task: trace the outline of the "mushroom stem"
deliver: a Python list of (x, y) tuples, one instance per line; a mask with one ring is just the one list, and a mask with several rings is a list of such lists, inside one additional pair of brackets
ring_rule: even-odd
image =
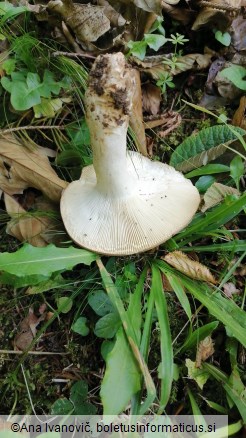
[(86, 92), (85, 99), (86, 109), (86, 119), (91, 135), (91, 145), (93, 152), (93, 165), (95, 170), (97, 181), (97, 188), (100, 192), (117, 197), (129, 196), (134, 190), (134, 176), (127, 173), (127, 163), (126, 140), (129, 121), (129, 113), (131, 105), (133, 93), (133, 82), (130, 76), (129, 71), (125, 69), (125, 62), (122, 54), (116, 58), (111, 56), (102, 57), (103, 63), (98, 62), (96, 70), (92, 68), (89, 86)]

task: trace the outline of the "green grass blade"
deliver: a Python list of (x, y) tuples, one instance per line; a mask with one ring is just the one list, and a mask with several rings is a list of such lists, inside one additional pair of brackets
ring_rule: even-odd
[(181, 279), (183, 286), (188, 289), (191, 294), (204, 305), (213, 316), (224, 324), (230, 331), (231, 335), (237, 339), (246, 347), (246, 321), (245, 312), (236, 305), (233, 301), (223, 297), (219, 291), (215, 291), (210, 287), (204, 283), (192, 280), (167, 266), (163, 261), (158, 260), (158, 266), (166, 275), (166, 272), (171, 272)]
[(182, 284), (178, 278), (169, 273), (166, 274), (168, 280), (174, 291), (180, 303), (183, 308), (189, 319), (190, 322), (191, 320), (192, 314), (189, 301), (182, 285)]
[(217, 207), (215, 207), (212, 211), (207, 213), (204, 217), (199, 216), (199, 220), (195, 219), (186, 229), (178, 234), (173, 238), (175, 242), (179, 242), (183, 239), (189, 237), (189, 241), (195, 240), (201, 236), (196, 234), (198, 233), (203, 234), (208, 231), (216, 229), (220, 226), (225, 224), (239, 214), (246, 205), (246, 192), (238, 199), (231, 197), (226, 198), (225, 202)]
[(192, 251), (201, 252), (227, 252), (231, 251), (236, 252), (242, 252), (246, 250), (246, 240), (234, 240), (231, 242), (210, 245), (198, 246), (195, 245), (191, 247), (183, 247), (179, 248), (184, 252), (194, 252)]
[(117, 309), (119, 313), (125, 333), (131, 349), (138, 365), (143, 375), (147, 392), (147, 396), (145, 400), (141, 406), (141, 410), (138, 415), (144, 414), (155, 399), (156, 393), (155, 386), (151, 377), (147, 366), (139, 350), (138, 341), (129, 315), (125, 309), (116, 287), (114, 284), (110, 275), (104, 266), (100, 259), (96, 261), (106, 290), (112, 303)]
[(151, 293), (153, 293), (158, 319), (160, 330), (160, 340), (161, 358), (161, 362), (159, 370), (159, 374), (161, 379), (161, 387), (160, 402), (159, 413), (163, 412), (168, 401), (170, 396), (171, 389), (173, 377), (173, 355), (172, 342), (169, 323), (166, 299), (163, 290), (161, 275), (159, 269), (154, 265), (152, 265), (152, 278)]
[(218, 326), (219, 325), (219, 321), (214, 321), (212, 322), (207, 324), (197, 329), (192, 333), (191, 333), (185, 341), (181, 348), (180, 348), (176, 351), (176, 355), (179, 352), (183, 352), (196, 346), (204, 339), (212, 333)]
[(244, 422), (245, 424), (246, 422), (246, 399), (243, 393), (241, 393), (237, 392), (236, 388), (232, 386), (232, 385), (228, 376), (220, 370), (213, 365), (212, 364), (204, 363), (203, 365), (204, 369), (210, 373), (210, 375), (214, 377), (217, 381), (221, 382), (222, 385), (229, 396), (235, 404), (237, 407), (239, 411)]

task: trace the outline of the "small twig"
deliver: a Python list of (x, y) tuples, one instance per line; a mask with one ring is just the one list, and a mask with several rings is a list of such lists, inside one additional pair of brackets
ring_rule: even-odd
[(86, 58), (95, 59), (96, 57), (96, 56), (85, 53), (75, 53), (69, 52), (57, 51), (52, 53), (52, 56), (66, 56), (71, 58), (82, 57)]
[(27, 351), (27, 352), (15, 350), (0, 350), (0, 354), (14, 354), (21, 355), (25, 353), (27, 354), (34, 355), (67, 355), (70, 353), (66, 352), (54, 352), (36, 351)]
[(0, 130), (0, 135), (9, 133), (14, 132), (25, 130), (38, 130), (38, 129), (42, 130), (51, 129), (59, 129), (63, 130), (67, 128), (63, 125), (49, 125), (51, 126), (43, 125), (31, 125), (33, 126), (28, 125), (30, 126), (23, 126), (11, 128)]

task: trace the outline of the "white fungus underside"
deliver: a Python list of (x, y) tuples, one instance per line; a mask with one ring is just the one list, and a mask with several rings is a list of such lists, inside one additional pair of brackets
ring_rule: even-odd
[(128, 255), (145, 251), (159, 245), (181, 230), (190, 222), (198, 207), (200, 198), (197, 190), (188, 179), (168, 165), (157, 162), (153, 162), (137, 153), (131, 152), (128, 155), (128, 172), (133, 174), (137, 179), (132, 196), (125, 198), (115, 198), (106, 193), (101, 193), (96, 186), (96, 178), (93, 166), (86, 167), (82, 172), (81, 179), (72, 183), (64, 190), (61, 201), (61, 212), (66, 229), (71, 238), (80, 246), (102, 254), (113, 255)]

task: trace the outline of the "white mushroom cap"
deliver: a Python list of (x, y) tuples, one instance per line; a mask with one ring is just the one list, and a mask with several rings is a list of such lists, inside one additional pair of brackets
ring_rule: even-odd
[[(126, 107), (130, 108), (130, 101), (132, 90), (129, 78), (129, 70), (126, 74), (124, 58), (121, 53), (110, 55), (100, 55), (99, 63), (104, 59), (105, 67), (97, 85), (99, 93), (95, 92), (95, 83), (89, 86), (86, 98), (87, 114), (87, 121), (90, 129), (94, 160), (92, 165), (83, 169), (80, 180), (73, 182), (64, 190), (61, 201), (61, 212), (64, 224), (70, 237), (79, 245), (95, 252), (108, 255), (128, 255), (142, 252), (153, 248), (164, 242), (186, 226), (190, 222), (198, 207), (200, 198), (197, 190), (190, 181), (172, 167), (156, 161), (152, 161), (136, 152), (126, 152), (126, 133), (129, 118), (125, 111)], [(122, 90), (125, 90), (123, 106), (115, 105), (115, 98), (112, 90), (122, 96)], [(94, 65), (94, 73), (96, 70), (97, 59)], [(108, 74), (111, 81), (105, 81)], [(112, 81), (112, 68), (114, 73)], [(100, 89), (102, 83), (104, 88)]]

